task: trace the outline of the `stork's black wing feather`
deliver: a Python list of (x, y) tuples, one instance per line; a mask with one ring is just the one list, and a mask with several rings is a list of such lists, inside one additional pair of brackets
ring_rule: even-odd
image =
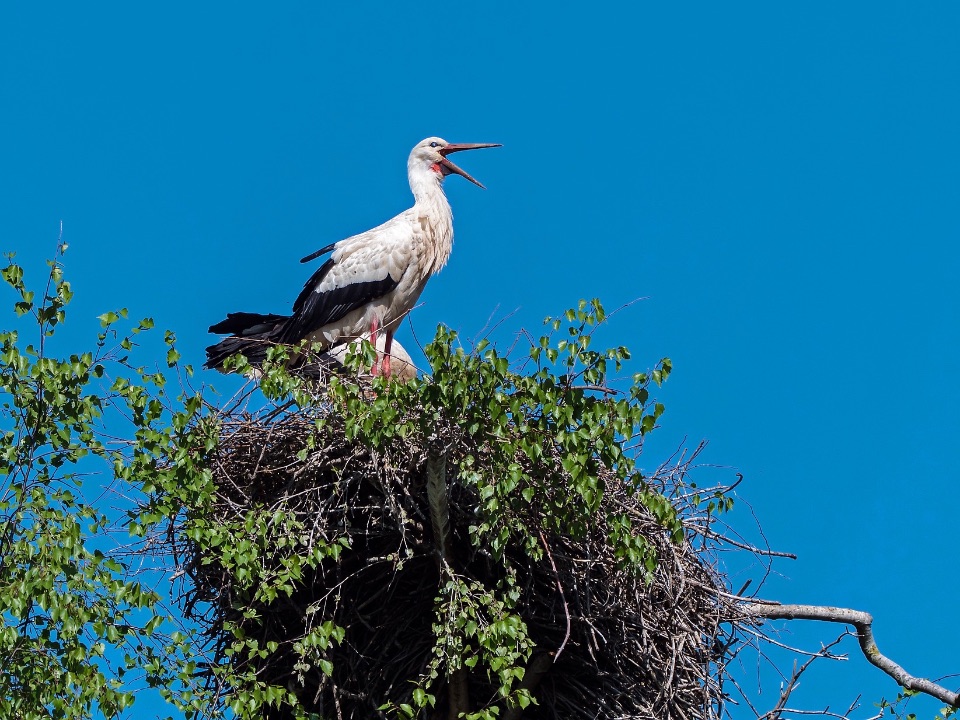
[(334, 243), (320, 249), (301, 259), (299, 263), (305, 263), (310, 261), (335, 249), (336, 243)]
[(311, 332), (323, 326), (337, 321), (353, 310), (381, 297), (396, 288), (400, 282), (388, 274), (380, 280), (355, 282), (321, 292), (315, 290), (335, 264), (333, 259), (328, 259), (308, 280), (294, 304), (292, 318), (284, 329), (281, 342), (293, 343), (303, 339)]

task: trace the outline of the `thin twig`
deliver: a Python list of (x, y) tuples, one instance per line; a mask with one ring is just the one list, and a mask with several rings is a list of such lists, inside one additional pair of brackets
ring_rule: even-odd
[(553, 571), (557, 587), (560, 594), (565, 614), (565, 618), (566, 626), (564, 638), (553, 658), (553, 662), (557, 661), (562, 653), (570, 637), (571, 631), (571, 621), (570, 614), (560, 577), (550, 549), (542, 531), (538, 529), (538, 533), (548, 558)]

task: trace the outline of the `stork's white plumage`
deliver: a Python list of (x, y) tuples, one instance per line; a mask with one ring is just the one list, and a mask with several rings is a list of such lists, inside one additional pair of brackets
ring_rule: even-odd
[[(417, 377), (417, 370), (411, 357), (399, 341), (393, 341), (389, 355), (390, 359), (391, 377), (402, 382), (407, 382)], [(371, 341), (369, 334), (365, 333), (362, 336), (347, 344), (343, 344), (330, 348), (327, 353), (330, 358), (342, 366), (346, 365), (347, 353), (358, 351), (358, 346), (361, 341)], [(380, 334), (374, 346), (381, 355), (385, 354), (386, 344), (386, 334)]]
[(324, 349), (349, 342), (367, 333), (376, 346), (379, 332), (386, 334), (382, 357), (373, 370), (389, 376), (392, 338), (395, 328), (416, 302), (430, 277), (445, 265), (451, 252), (453, 238), (452, 211), (441, 186), (445, 177), (454, 172), (483, 188), (480, 183), (446, 157), (459, 151), (500, 146), (496, 144), (452, 144), (434, 136), (416, 144), (408, 158), (408, 178), (415, 200), (413, 207), (375, 228), (325, 247), (300, 261), (307, 262), (327, 253), (331, 256), (307, 282), (295, 302), (290, 316), (231, 313), (225, 320), (209, 329), (216, 333), (232, 333), (230, 337), (207, 349), (207, 367), (221, 368), (227, 358), (237, 353), (244, 354), (252, 364), (265, 352), (265, 345), (272, 343), (295, 344), (307, 338)]

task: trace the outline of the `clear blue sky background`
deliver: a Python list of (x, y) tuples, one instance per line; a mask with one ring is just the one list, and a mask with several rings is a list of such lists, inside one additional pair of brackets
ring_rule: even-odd
[[(764, 594), (781, 600), (850, 606), (874, 612), (880, 647), (917, 675), (960, 673), (957, 560), (960, 249), (960, 7), (955, 3), (653, 3), (354, 3), (7, 4), (0, 11), (0, 250), (14, 250), (38, 279), (63, 219), (67, 271), (79, 296), (66, 332), (78, 345), (93, 338), (96, 314), (122, 306), (177, 332), (184, 352), (199, 366), (210, 325), (230, 310), (285, 312), (311, 270), (296, 261), (311, 250), (384, 221), (410, 204), (404, 165), (410, 147), (436, 133), (452, 141), (501, 142), (505, 147), (461, 156), (462, 165), (490, 188), (485, 192), (454, 176), (446, 186), (455, 211), (456, 243), (449, 267), (428, 286), (413, 322), (422, 340), (442, 321), (473, 337), (491, 317), (515, 311), (498, 332), (501, 339), (585, 298), (600, 296), (609, 308), (646, 296), (614, 319), (603, 339), (631, 346), (641, 367), (670, 355), (677, 370), (661, 395), (668, 409), (645, 462), (652, 467), (682, 441), (710, 440), (705, 461), (739, 468), (747, 478), (741, 488), (775, 548), (797, 552), (800, 560), (780, 562)], [(810, 672), (795, 704), (840, 707), (860, 693), (868, 703), (897, 690), (848, 643), (851, 661)], [(812, 646), (835, 637), (829, 626), (794, 624), (786, 640)], [(749, 534), (752, 520), (743, 507), (733, 522)], [(760, 705), (771, 708), (777, 688), (767, 685)], [(936, 703), (917, 705), (928, 716)]]

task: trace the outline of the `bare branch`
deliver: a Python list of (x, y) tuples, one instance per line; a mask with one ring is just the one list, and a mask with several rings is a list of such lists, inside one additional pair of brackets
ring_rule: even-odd
[[(451, 565), (452, 536), (450, 526), (450, 517), (446, 470), (447, 457), (445, 453), (441, 454), (430, 451), (427, 457), (427, 491), (430, 508), (430, 515), (436, 544), (442, 566), (449, 569)], [(448, 719), (454, 720), (469, 711), (469, 678), (466, 668), (461, 667), (449, 673), (448, 680), (449, 689), (448, 696)]]
[(764, 715), (758, 720), (779, 720), (786, 711), (786, 705), (793, 691), (798, 687), (800, 677), (810, 666), (816, 660), (822, 658), (832, 658), (836, 657), (829, 650), (839, 643), (848, 633), (844, 632), (835, 640), (829, 644), (822, 647), (820, 651), (807, 659), (799, 668), (795, 664), (791, 677), (782, 691), (775, 708)]
[(719, 540), (731, 546), (748, 551), (753, 554), (758, 556), (779, 557), (796, 560), (798, 555), (792, 553), (759, 548), (745, 543), (740, 542), (709, 529), (705, 528), (701, 532), (704, 536), (712, 539)]
[(857, 630), (858, 642), (865, 657), (873, 664), (898, 682), (902, 687), (929, 695), (953, 707), (960, 707), (960, 694), (949, 690), (929, 680), (912, 676), (896, 663), (879, 652), (872, 630), (873, 617), (868, 613), (845, 608), (796, 604), (772, 605), (768, 604), (748, 603), (741, 607), (748, 616), (772, 620), (812, 620), (850, 624)]
[(562, 653), (570, 637), (571, 631), (571, 619), (569, 609), (564, 592), (560, 576), (551, 551), (542, 531), (540, 531), (539, 536), (548, 558), (556, 580), (556, 584), (559, 591), (565, 614), (566, 624), (564, 639), (553, 656), (552, 661), (556, 661)]

